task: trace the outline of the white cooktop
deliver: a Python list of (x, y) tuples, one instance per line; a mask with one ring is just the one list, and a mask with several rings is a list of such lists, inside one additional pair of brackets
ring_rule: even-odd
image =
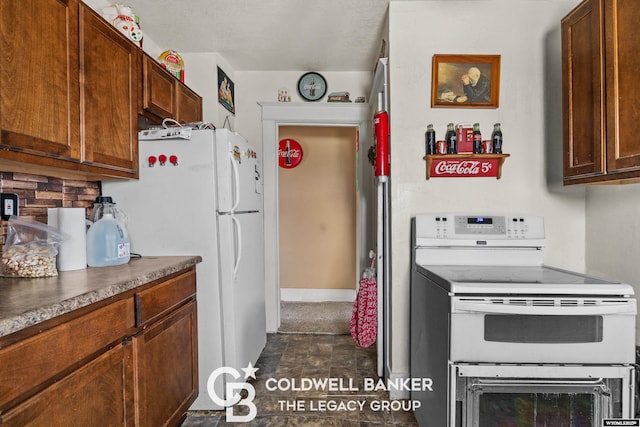
[(556, 268), (545, 266), (451, 266), (417, 265), (418, 271), (443, 289), (454, 294), (488, 294), (569, 295), (630, 296), (634, 294), (633, 288), (628, 284), (606, 280)]
[(571, 295), (630, 296), (635, 293), (630, 285), (606, 280), (543, 265), (543, 252), (545, 244), (544, 222), (542, 217), (529, 215), (424, 214), (415, 216), (413, 227), (414, 260), (418, 272), (448, 292), (455, 294), (486, 294)]

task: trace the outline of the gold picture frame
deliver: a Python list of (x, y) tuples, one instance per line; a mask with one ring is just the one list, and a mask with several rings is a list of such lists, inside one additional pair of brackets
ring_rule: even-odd
[(432, 84), (431, 107), (456, 108), (499, 108), (500, 59), (500, 55), (461, 55), (439, 54), (433, 56)]

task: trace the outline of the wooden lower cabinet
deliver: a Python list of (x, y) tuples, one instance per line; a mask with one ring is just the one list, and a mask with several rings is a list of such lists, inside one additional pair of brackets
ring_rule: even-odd
[(44, 426), (134, 426), (133, 390), (132, 386), (133, 370), (132, 361), (133, 347), (129, 341), (113, 348), (13, 409), (2, 415), (2, 424), (9, 426)]
[(84, 307), (81, 313), (72, 312), (21, 332), (21, 339), (7, 337), (0, 340), (0, 426), (83, 426), (179, 426), (198, 393), (196, 280), (195, 267), (190, 268), (118, 296), (111, 303), (96, 303), (96, 308)]
[(180, 425), (189, 406), (196, 398), (198, 389), (197, 370), (197, 353), (196, 302), (192, 301), (163, 319), (155, 323), (134, 338), (135, 362), (137, 369), (137, 393), (139, 413), (139, 425), (152, 427)]

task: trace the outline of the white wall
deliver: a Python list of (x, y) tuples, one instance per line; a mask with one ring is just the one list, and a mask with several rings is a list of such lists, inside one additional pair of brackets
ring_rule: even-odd
[[(236, 132), (235, 126), (236, 117), (218, 102), (218, 67), (220, 67), (224, 72), (234, 83), (234, 92), (237, 92), (238, 85), (235, 81), (235, 71), (227, 61), (220, 55), (216, 53), (180, 53), (185, 63), (185, 84), (200, 95), (203, 99), (203, 120), (212, 123), (218, 128), (227, 127)], [(236, 103), (236, 116), (237, 114), (237, 101)], [(228, 124), (224, 124), (228, 118)]]
[[(235, 73), (237, 117), (236, 123), (237, 127), (236, 131), (241, 134), (256, 146), (261, 153), (262, 141), (262, 111), (258, 102), (277, 102), (278, 90), (282, 88), (287, 88), (292, 103), (304, 102), (298, 94), (296, 89), (298, 80), (307, 70), (300, 71), (239, 71)], [(327, 81), (328, 89), (327, 93), (342, 91), (349, 91), (351, 99), (355, 101), (356, 97), (364, 96), (368, 98), (373, 72), (325, 72), (321, 70), (313, 70), (320, 72)], [(317, 102), (326, 103), (326, 97)]]
[[(586, 221), (586, 254), (587, 270), (589, 274), (610, 279), (614, 279), (631, 284), (634, 288), (636, 295), (640, 294), (640, 185), (636, 184), (612, 185), (595, 186), (587, 188)], [(637, 318), (636, 335), (636, 343), (640, 342), (640, 329)]]
[[(513, 213), (539, 214), (545, 216), (547, 233), (546, 264), (582, 271), (585, 267), (585, 205), (583, 189), (561, 187), (561, 94), (560, 21), (579, 1), (538, 0), (490, 0), (478, 2), (443, 0), (439, 1), (394, 1), (390, 3), (390, 89), (391, 97), (392, 287), (391, 369), (394, 375), (408, 374), (409, 344), (410, 221), (415, 214), (428, 212)], [(489, 136), (494, 122), (502, 123), (504, 138), (504, 152), (511, 155), (505, 162), (500, 180), (486, 178), (450, 179), (425, 179), (424, 134), (427, 124), (434, 123), (438, 139), (443, 139), (447, 122), (479, 122), (484, 136)], [(434, 54), (501, 54), (500, 100), (498, 109), (451, 109), (430, 107), (432, 59)]]

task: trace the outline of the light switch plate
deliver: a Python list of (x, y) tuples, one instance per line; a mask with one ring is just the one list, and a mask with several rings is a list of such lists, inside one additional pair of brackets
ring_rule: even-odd
[(1, 210), (0, 215), (3, 220), (8, 220), (12, 215), (19, 216), (18, 207), (19, 202), (17, 194), (7, 193), (0, 193), (0, 204)]

